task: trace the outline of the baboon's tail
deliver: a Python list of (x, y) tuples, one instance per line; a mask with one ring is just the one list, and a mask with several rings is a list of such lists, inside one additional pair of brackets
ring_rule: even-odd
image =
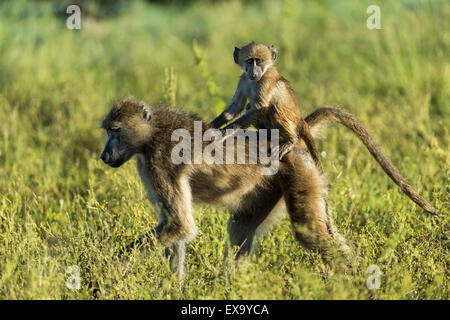
[(317, 168), (318, 168), (319, 172), (323, 173), (323, 168), (320, 159), (319, 153), (315, 143), (314, 140), (312, 133), (310, 132), (310, 128), (309, 124), (305, 121), (301, 121), (299, 131), (299, 135), (303, 140), (306, 145), (306, 146), (314, 161)]
[(391, 162), (382, 152), (380, 148), (373, 138), (359, 120), (349, 113), (340, 108), (326, 106), (316, 110), (305, 118), (305, 120), (310, 127), (312, 132), (317, 131), (320, 126), (330, 121), (334, 121), (342, 124), (351, 130), (357, 135), (389, 177), (399, 186), (406, 195), (427, 212), (437, 215), (439, 215), (434, 207), (431, 205), (420, 195), (412, 188), (408, 182)]

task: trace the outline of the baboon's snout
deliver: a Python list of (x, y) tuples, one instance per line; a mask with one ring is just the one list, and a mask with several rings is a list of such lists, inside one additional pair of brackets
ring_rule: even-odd
[(100, 159), (106, 164), (110, 164), (112, 162), (112, 158), (110, 154), (104, 150), (100, 156)]

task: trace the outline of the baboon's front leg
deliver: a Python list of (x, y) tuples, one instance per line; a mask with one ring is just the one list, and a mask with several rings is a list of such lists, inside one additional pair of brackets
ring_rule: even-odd
[[(244, 196), (238, 209), (232, 211), (228, 223), (228, 232), (231, 247), (237, 248), (235, 259), (239, 259), (249, 254), (252, 250), (254, 243), (254, 238), (258, 228), (259, 227), (267, 222), (267, 220), (277, 203), (280, 201), (282, 194), (281, 188), (277, 182), (274, 181), (263, 187), (259, 186)], [(225, 257), (227, 256), (228, 248), (227, 246)]]
[(183, 280), (184, 276), (185, 254), (185, 241), (183, 240), (178, 240), (180, 241), (176, 241), (171, 245), (165, 248), (165, 255), (169, 258), (169, 262), (170, 266), (172, 272), (177, 272), (178, 278)]
[(159, 191), (155, 194), (152, 194), (151, 200), (156, 210), (159, 211), (160, 223), (149, 232), (141, 236), (136, 240), (127, 245), (121, 252), (123, 253), (139, 247), (149, 240), (153, 238), (166, 247), (166, 254), (170, 259), (171, 267), (172, 271), (177, 272), (180, 277), (183, 277), (184, 265), (184, 256), (185, 242), (192, 239), (196, 235), (197, 231), (192, 213), (190, 187), (187, 182), (187, 178), (182, 178), (179, 184), (167, 184), (163, 186), (157, 186), (153, 189)]
[(227, 123), (236, 117), (243, 109), (247, 100), (247, 93), (241, 88), (243, 87), (242, 82), (242, 77), (239, 81), (237, 89), (230, 104), (226, 108), (220, 115), (211, 122), (211, 126), (214, 128), (219, 128), (226, 123)]
[(225, 129), (237, 129), (242, 128), (240, 129), (245, 129), (252, 125), (258, 121), (262, 115), (263, 111), (263, 109), (252, 109), (248, 111), (238, 119), (232, 123), (226, 126)]

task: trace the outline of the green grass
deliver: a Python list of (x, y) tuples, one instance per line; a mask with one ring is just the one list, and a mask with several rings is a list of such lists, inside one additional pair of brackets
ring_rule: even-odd
[[(184, 7), (151, 5), (138, 1), (122, 6), (113, 14), (82, 16), (82, 30), (68, 30), (65, 26), (64, 6), (38, 2), (4, 1), (0, 5), (0, 299), (92, 299), (87, 283), (99, 282), (99, 298), (136, 299), (449, 299), (449, 220), (450, 36), (450, 6), (448, 1), (377, 1), (381, 9), (382, 30), (368, 30), (366, 9), (373, 1), (287, 1), (241, 2), (219, 2), (213, 5), (198, 1)], [(353, 276), (328, 270), (317, 253), (305, 251), (294, 241), (286, 218), (262, 241), (256, 255), (257, 259), (236, 270), (222, 261), (226, 240), (227, 210), (197, 205), (195, 211), (200, 234), (187, 248), (187, 277), (182, 291), (159, 249), (144, 258), (134, 257), (126, 270), (112, 255), (120, 247), (155, 225), (156, 215), (147, 200), (135, 169), (134, 159), (119, 169), (108, 168), (98, 160), (105, 138), (99, 124), (114, 100), (129, 94), (149, 102), (176, 104), (180, 109), (196, 112), (211, 120), (231, 98), (240, 72), (232, 60), (233, 46), (246, 44), (252, 40), (275, 45), (279, 51), (278, 68), (292, 84), (305, 115), (326, 103), (344, 106), (365, 123), (394, 163), (424, 197), (430, 200), (445, 217), (432, 217), (413, 204), (383, 172), (355, 136), (344, 128), (333, 125), (324, 130), (318, 149), (326, 152), (323, 162), (330, 188), (330, 207), (339, 230), (364, 260)], [(383, 271), (380, 290), (368, 291), (366, 268), (374, 263)], [(66, 268), (72, 264), (80, 267), (82, 279), (82, 290), (68, 290)]]

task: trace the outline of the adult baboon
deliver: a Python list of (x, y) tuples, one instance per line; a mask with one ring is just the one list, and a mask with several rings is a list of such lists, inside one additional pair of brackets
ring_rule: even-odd
[[(179, 128), (194, 135), (194, 122), (199, 121), (204, 132), (210, 126), (198, 117), (172, 109), (151, 109), (144, 103), (129, 98), (118, 102), (108, 114), (102, 124), (107, 133), (108, 138), (101, 158), (105, 163), (113, 167), (119, 167), (135, 154), (137, 159), (137, 168), (150, 200), (159, 215), (159, 224), (149, 232), (128, 245), (123, 251), (129, 250), (154, 237), (163, 245), (171, 249), (171, 264), (181, 278), (183, 274), (184, 248), (185, 242), (195, 237), (197, 230), (192, 213), (192, 199), (216, 205), (224, 205), (231, 209), (231, 214), (228, 224), (228, 229), (231, 245), (240, 247), (236, 257), (241, 257), (250, 251), (255, 236), (272, 218), (276, 206), (284, 196), (295, 237), (305, 248), (318, 250), (326, 261), (332, 261), (335, 252), (349, 252), (344, 239), (337, 232), (327, 213), (327, 188), (325, 178), (317, 168), (307, 152), (298, 148), (287, 154), (289, 161), (282, 161), (277, 175), (260, 175), (261, 164), (244, 164), (186, 163), (176, 164), (172, 161), (171, 152), (178, 143), (172, 140), (172, 133)], [(334, 119), (330, 114), (318, 110), (305, 120), (310, 121), (313, 129), (327, 119)], [(255, 147), (249, 143), (248, 150)], [(346, 124), (347, 118), (340, 122)], [(202, 148), (208, 143), (204, 141)]]

